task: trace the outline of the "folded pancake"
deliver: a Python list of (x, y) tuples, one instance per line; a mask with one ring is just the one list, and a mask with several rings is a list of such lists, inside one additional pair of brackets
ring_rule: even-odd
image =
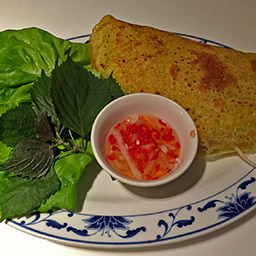
[(111, 73), (126, 94), (141, 92), (159, 94), (175, 101), (187, 110), (194, 121), (198, 130), (200, 150), (207, 156), (221, 156), (225, 154), (234, 152), (235, 146), (245, 152), (255, 152), (256, 146), (256, 53), (243, 53), (243, 52), (201, 43), (164, 31), (149, 27), (130, 24), (108, 15), (104, 17), (94, 28), (90, 38), (91, 60), (92, 71), (99, 72), (108, 77)]

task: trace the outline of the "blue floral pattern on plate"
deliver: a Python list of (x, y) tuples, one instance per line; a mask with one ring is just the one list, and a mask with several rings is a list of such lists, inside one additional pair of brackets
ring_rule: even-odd
[(248, 187), (247, 186), (255, 182), (255, 177), (250, 177), (252, 178), (243, 182), (237, 187), (236, 192), (237, 193), (225, 197), (225, 201), (215, 199), (208, 202), (206, 204), (203, 208), (198, 208), (198, 212), (203, 212), (209, 209), (210, 208), (215, 208), (217, 204), (220, 204), (221, 206), (217, 208), (216, 212), (219, 212), (218, 218), (230, 219), (235, 217), (241, 214), (249, 209), (255, 205), (256, 205), (256, 197), (251, 195), (251, 192), (246, 192), (240, 193), (240, 190), (244, 190)]
[[(147, 213), (143, 214), (125, 215), (112, 214), (114, 215), (90, 214), (81, 212), (73, 212), (62, 210), (42, 214), (38, 212), (34, 213), (31, 217), (11, 220), (9, 224), (38, 236), (74, 245), (81, 245), (99, 247), (106, 246), (110, 247), (123, 246), (127, 247), (145, 245), (168, 243), (182, 239), (190, 238), (206, 231), (222, 226), (231, 220), (242, 216), (255, 208), (256, 202), (256, 178), (255, 169), (252, 169), (234, 182), (221, 190), (201, 200), (177, 207), (170, 207), (161, 211)], [(182, 36), (196, 40), (203, 43), (215, 45), (227, 48), (229, 47), (212, 41), (197, 37), (176, 33)], [(84, 39), (88, 42), (88, 35), (70, 38), (70, 40)]]
[[(86, 244), (103, 245), (125, 245), (148, 244), (157, 243), (163, 241), (177, 240), (183, 237), (188, 237), (220, 225), (231, 219), (239, 216), (256, 206), (256, 195), (252, 195), (251, 191), (251, 187), (256, 185), (255, 169), (252, 169), (248, 174), (224, 190), (217, 193), (206, 199), (173, 209), (145, 214), (121, 216), (93, 215), (81, 213), (70, 212), (63, 210), (46, 214), (36, 213), (28, 219), (20, 221), (12, 220), (12, 223), (21, 227), (46, 236), (63, 240)], [(200, 222), (203, 214), (210, 218), (207, 222)], [(40, 231), (40, 225), (48, 228), (46, 233)], [(75, 224), (71, 224), (73, 219), (75, 220)], [(211, 214), (206, 214), (211, 210)]]

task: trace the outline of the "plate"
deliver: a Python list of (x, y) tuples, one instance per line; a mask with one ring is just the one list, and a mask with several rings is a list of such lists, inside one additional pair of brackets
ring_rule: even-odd
[[(78, 184), (78, 205), (75, 211), (62, 210), (42, 214), (37, 212), (30, 217), (10, 220), (8, 224), (30, 234), (69, 245), (103, 248), (112, 248), (137, 247), (167, 244), (197, 237), (221, 228), (237, 220), (256, 208), (256, 170), (245, 163), (237, 156), (231, 156), (212, 162), (207, 162), (203, 159), (196, 158), (192, 165), (186, 173), (173, 182), (156, 188), (137, 188), (114, 181), (102, 170), (96, 162), (87, 167)], [(182, 36), (204, 43), (229, 48), (224, 45), (208, 40), (194, 36), (176, 33)], [(88, 41), (89, 34), (68, 39), (74, 41)], [(255, 153), (251, 159), (256, 160)]]

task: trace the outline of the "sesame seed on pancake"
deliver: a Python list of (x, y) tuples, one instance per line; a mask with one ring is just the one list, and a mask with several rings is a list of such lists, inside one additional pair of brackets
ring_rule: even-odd
[(90, 38), (91, 62), (92, 71), (101, 73), (106, 77), (112, 74), (121, 87), (125, 94), (138, 93), (154, 93), (172, 99), (185, 108), (195, 122), (198, 131), (200, 152), (202, 152), (207, 156), (221, 156), (225, 154), (234, 152), (234, 147), (238, 147), (245, 152), (255, 152), (256, 146), (256, 54), (243, 52), (235, 50), (201, 43), (164, 31), (150, 27), (137, 25), (118, 20), (108, 14), (95, 26)]

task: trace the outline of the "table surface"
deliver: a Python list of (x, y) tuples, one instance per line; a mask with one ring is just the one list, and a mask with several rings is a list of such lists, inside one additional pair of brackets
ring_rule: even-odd
[[(38, 27), (48, 31), (61, 38), (69, 38), (90, 33), (94, 25), (106, 14), (111, 14), (117, 18), (131, 22), (151, 26), (165, 30), (197, 36), (225, 44), (233, 48), (249, 52), (256, 52), (256, 32), (255, 28), (256, 20), (256, 1), (252, 0), (237, 1), (225, 0), (212, 1), (208, 0), (169, 0), (147, 0), (124, 1), (106, 0), (71, 0), (40, 0), (1, 0), (0, 17), (0, 31), (7, 29), (18, 29), (26, 27)], [(215, 255), (250, 256), (255, 255), (256, 247), (255, 239), (256, 231), (256, 222), (255, 211), (252, 211), (241, 219), (221, 229), (200, 237), (189, 240), (168, 245), (147, 248), (118, 250), (104, 250), (70, 247), (39, 238), (15, 229), (4, 223), (0, 223), (0, 235), (1, 251), (6, 252), (10, 255), (72, 255), (152, 255), (173, 255), (177, 256), (188, 255)]]

